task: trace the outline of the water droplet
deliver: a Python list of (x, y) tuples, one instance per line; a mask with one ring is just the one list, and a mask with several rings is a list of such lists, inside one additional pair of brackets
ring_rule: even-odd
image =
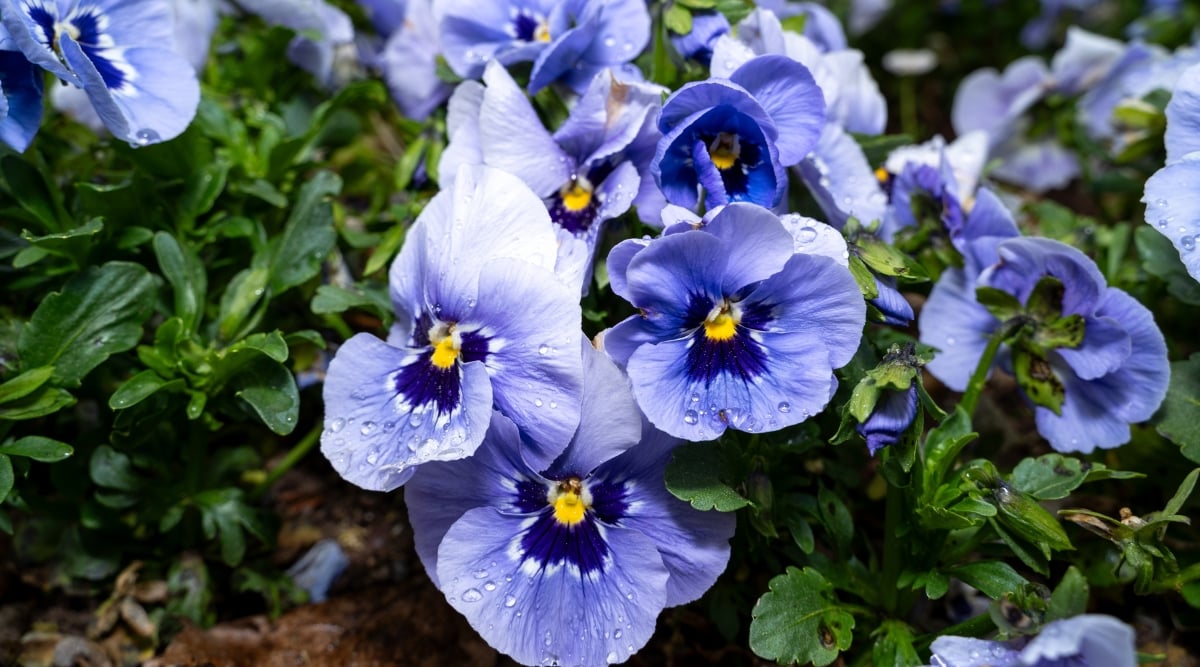
[(534, 403), (536, 407), (542, 407), (544, 402), (540, 399), (536, 399), (535, 398)]
[(812, 243), (817, 237), (818, 233), (812, 226), (806, 226), (797, 231), (797, 239), (800, 243), (805, 244)]
[(137, 145), (142, 146), (161, 141), (159, 133), (151, 129), (140, 129), (135, 134), (135, 141)]
[(366, 460), (368, 464), (373, 465), (377, 464), (378, 458), (378, 454), (375, 452), (373, 452), (368, 455)]
[(1180, 244), (1185, 252), (1191, 252), (1195, 250), (1196, 246), (1196, 237), (1190, 236), (1185, 236), (1180, 240)]
[(329, 424), (329, 430), (334, 433), (339, 432), (345, 425), (345, 419), (337, 418), (332, 420)]
[(955, 345), (956, 343), (956, 338), (952, 336), (947, 336), (945, 340), (945, 344), (948, 345)]
[(1164, 198), (1160, 198), (1155, 201), (1155, 206), (1162, 208), (1168, 208), (1168, 203)]
[(490, 592), (496, 590), (497, 587), (495, 583), (491, 581), (489, 581), (484, 584), (484, 590)]
[(700, 397), (697, 393), (693, 393), (690, 398), (691, 402), (693, 403), (697, 403), (700, 401)]
[(1166, 218), (1162, 218), (1158, 220), (1157, 225), (1160, 230), (1165, 230), (1169, 222)]
[(474, 572), (473, 575), (476, 579), (482, 579), (487, 578), (489, 574), (488, 570), (484, 569), (481, 569)]
[(623, 632), (619, 629), (616, 629), (613, 636), (618, 639), (622, 637)]
[(549, 404), (549, 407), (552, 409), (556, 409), (557, 407), (557, 402), (553, 401), (552, 400)]
[(603, 42), (605, 47), (610, 48), (614, 47), (617, 42), (613, 36), (609, 35), (604, 38)]
[(546, 344), (542, 344), (538, 349), (538, 353), (543, 356), (548, 354), (553, 350), (550, 346)]
[(777, 407), (778, 411), (781, 413), (790, 413), (791, 409), (790, 403), (786, 402), (780, 402)]
[(360, 433), (365, 436), (370, 435), (376, 430), (377, 426), (375, 422), (369, 421), (365, 421), (360, 428)]
[(504, 607), (511, 608), (515, 606), (517, 602), (517, 598), (512, 595), (507, 595), (504, 601)]
[(610, 651), (605, 658), (606, 662), (610, 663), (610, 664), (618, 662), (619, 658), (618, 654), (614, 651)]
[(684, 415), (684, 420), (686, 424), (693, 425), (698, 423), (699, 418), (697, 413), (693, 410), (687, 410)]
[(478, 589), (470, 588), (463, 592), (461, 598), (466, 602), (477, 602), (482, 599), (483, 595)]

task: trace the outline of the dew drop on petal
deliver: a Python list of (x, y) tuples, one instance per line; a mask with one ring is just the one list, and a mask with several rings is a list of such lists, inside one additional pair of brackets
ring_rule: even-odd
[(329, 430), (334, 433), (339, 432), (345, 425), (345, 420), (341, 418), (334, 418), (329, 424)]
[(495, 583), (491, 581), (489, 581), (484, 584), (484, 590), (489, 592), (494, 591), (497, 587)]
[(360, 428), (360, 433), (365, 436), (370, 435), (376, 430), (377, 426), (375, 422), (371, 421), (365, 421)]
[(781, 413), (790, 413), (791, 409), (790, 403), (786, 402), (780, 402), (777, 407), (778, 411)]
[(817, 238), (817, 232), (812, 226), (804, 226), (797, 233), (797, 240), (804, 245), (812, 242)]
[(487, 578), (489, 574), (488, 570), (484, 569), (474, 571), (473, 576), (477, 579), (482, 579)]
[(512, 595), (507, 595), (504, 601), (504, 607), (511, 608), (515, 606), (517, 602), (517, 598)]
[(544, 402), (540, 399), (536, 399), (535, 398), (534, 403), (536, 407), (542, 407)]
[(477, 602), (482, 599), (483, 595), (478, 589), (470, 588), (462, 593), (462, 600), (466, 602)]
[(685, 413), (683, 418), (685, 423), (692, 425), (698, 423), (699, 418), (697, 413), (693, 410), (687, 410)]
[(550, 346), (546, 344), (542, 344), (538, 349), (538, 353), (543, 356), (548, 354), (553, 350)]
[(162, 141), (159, 133), (151, 129), (140, 129), (135, 134), (135, 141), (140, 146), (144, 146), (152, 143)]
[(1185, 252), (1191, 252), (1195, 250), (1196, 246), (1196, 237), (1190, 236), (1185, 236), (1180, 240), (1180, 244)]
[(605, 660), (610, 664), (618, 662), (619, 658), (618, 654), (614, 651), (611, 651), (606, 655)]

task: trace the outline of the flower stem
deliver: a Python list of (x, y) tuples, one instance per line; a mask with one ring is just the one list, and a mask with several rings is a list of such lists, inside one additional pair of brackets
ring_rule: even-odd
[(319, 423), (299, 440), (277, 465), (270, 470), (262, 481), (254, 487), (253, 495), (257, 497), (261, 496), (284, 474), (298, 463), (319, 441), (323, 426)]
[(1005, 327), (1001, 327), (994, 332), (987, 345), (969, 381), (966, 391), (961, 399), (960, 406), (968, 416), (973, 416), (991, 367), (998, 349), (1006, 337)]

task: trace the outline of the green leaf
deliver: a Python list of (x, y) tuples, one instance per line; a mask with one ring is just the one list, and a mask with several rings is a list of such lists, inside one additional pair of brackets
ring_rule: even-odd
[(1166, 397), (1159, 412), (1156, 416), (1156, 427), (1158, 432), (1181, 447), (1182, 454), (1193, 462), (1200, 463), (1200, 353), (1195, 353), (1187, 360), (1172, 363), (1169, 385)]
[(920, 665), (922, 661), (914, 647), (914, 636), (910, 627), (904, 622), (890, 619), (882, 622), (873, 635), (875, 642), (872, 647), (872, 663), (879, 667)]
[(55, 366), (54, 378), (64, 385), (77, 386), (86, 374), (113, 354), (131, 349), (141, 336), (143, 323), (153, 311), (155, 278), (141, 265), (123, 262), (110, 262), (98, 268), (90, 267), (67, 282), (62, 291), (50, 295), (43, 300), (19, 336), (18, 349), (24, 367)]
[(1197, 480), (1200, 475), (1200, 468), (1192, 470), (1183, 480), (1175, 493), (1165, 506), (1160, 515), (1168, 516), (1178, 514), (1196, 486)]
[(808, 521), (798, 512), (794, 511), (785, 514), (783, 518), (783, 523), (788, 530), (797, 546), (806, 554), (812, 554), (815, 549), (815, 541), (812, 528)]
[(1001, 525), (1026, 541), (1039, 547), (1045, 555), (1049, 556), (1049, 550), (1070, 550), (1074, 548), (1057, 518), (1046, 510), (1030, 496), (1000, 480), (993, 492), (993, 501), (998, 511), (997, 519)]
[(1049, 574), (1049, 558), (1046, 554), (1049, 548), (1043, 547), (1039, 548), (1026, 542), (1004, 528), (1000, 522), (994, 519), (989, 519), (988, 523), (996, 532), (1013, 553), (1028, 567), (1034, 571), (1045, 576)]
[(74, 452), (73, 448), (65, 443), (42, 436), (25, 436), (11, 443), (0, 445), (0, 454), (11, 456), (21, 456), (47, 463), (53, 463), (61, 461), (71, 456)]
[(866, 265), (876, 273), (888, 276), (894, 276), (909, 280), (918, 281), (928, 280), (928, 273), (919, 263), (890, 244), (885, 243), (872, 236), (860, 236), (856, 243), (858, 250), (858, 254)]
[(680, 4), (676, 3), (667, 8), (663, 15), (663, 22), (668, 29), (678, 35), (689, 35), (692, 29), (692, 15), (688, 8)]
[(245, 553), (246, 545), (243, 531), (249, 532), (264, 542), (268, 542), (268, 531), (253, 509), (244, 502), (242, 490), (234, 488), (225, 488), (205, 491), (196, 495), (193, 499), (202, 514), (202, 527), (207, 538), (219, 540), (222, 559), (227, 565), (235, 566), (241, 562)]
[(52, 377), (54, 369), (50, 365), (31, 369), (19, 375), (0, 385), (0, 405), (25, 397), (43, 385)]
[(28, 212), (48, 230), (57, 230), (62, 228), (55, 204), (50, 187), (41, 172), (20, 157), (13, 155), (8, 155), (0, 159), (0, 175), (3, 179), (3, 186), (17, 202), (21, 208)]
[(349, 289), (332, 285), (322, 285), (318, 287), (311, 303), (312, 311), (317, 314), (341, 313), (352, 308), (360, 308), (372, 313), (383, 321), (385, 326), (389, 325), (393, 315), (389, 297), (385, 288), (374, 289), (371, 284), (358, 284)]
[(186, 330), (195, 331), (203, 314), (207, 291), (207, 275), (203, 265), (198, 258), (190, 249), (183, 246), (172, 236), (164, 232), (159, 232), (154, 236), (153, 245), (156, 257), (164, 276), (172, 286), (174, 293), (174, 312), (183, 322)]
[(848, 509), (838, 494), (821, 485), (818, 492), (818, 503), (821, 520), (833, 539), (838, 553), (843, 554), (847, 553), (854, 533), (854, 527), (852, 518)]
[(75, 403), (76, 399), (67, 391), (56, 387), (48, 386), (43, 386), (31, 394), (0, 406), (0, 418), (14, 421), (38, 418), (58, 411)]
[(281, 332), (277, 330), (267, 333), (252, 334), (230, 347), (226, 353), (234, 353), (246, 350), (254, 350), (277, 362), (285, 362), (289, 355), (288, 346)]
[(955, 411), (937, 427), (927, 434), (923, 451), (924, 455), (923, 498), (931, 498), (940, 486), (950, 468), (965, 445), (976, 438), (977, 434), (971, 431), (972, 426), (971, 417), (960, 407), (956, 407)]
[(1017, 591), (1029, 582), (1006, 563), (999, 561), (979, 561), (949, 568), (945, 570), (947, 574), (979, 590), (992, 599), (999, 599), (1005, 595)]
[[(1142, 270), (1165, 281), (1167, 285), (1169, 293), (1177, 299), (1191, 305), (1200, 305), (1200, 284), (1190, 276), (1171, 240), (1152, 227), (1143, 225), (1134, 230), (1134, 241), (1142, 261)], [(1169, 222), (1164, 218), (1160, 223), (1164, 226)]]
[(342, 183), (339, 177), (323, 170), (302, 187), (281, 236), (276, 241), (271, 252), (269, 264), (269, 283), (274, 294), (278, 294), (289, 288), (300, 284), (317, 275), (323, 262), (332, 250), (336, 241), (331, 197), (341, 191)]
[(865, 299), (870, 300), (878, 297), (878, 285), (876, 284), (874, 275), (861, 258), (852, 253), (849, 258), (848, 263), (848, 267), (858, 286)]
[(822, 667), (833, 662), (840, 652), (851, 645), (855, 618), (838, 603), (831, 584), (815, 569), (789, 567), (785, 574), (773, 578), (769, 584), (770, 591), (760, 598), (753, 610), (750, 631), (750, 646), (757, 655), (766, 659), (786, 663), (811, 663), (817, 667)]
[(264, 266), (242, 270), (231, 280), (222, 296), (217, 323), (219, 337), (224, 340), (232, 339), (250, 315), (252, 310), (264, 296), (270, 276), (268, 271)]
[(406, 235), (407, 225), (401, 224), (395, 224), (385, 233), (369, 259), (363, 275), (371, 275), (389, 263), (399, 249)]
[(110, 396), (108, 403), (109, 407), (114, 410), (126, 409), (140, 402), (156, 392), (166, 388), (174, 390), (183, 388), (185, 383), (181, 378), (169, 381), (162, 378), (153, 370), (145, 370), (135, 375), (125, 382)]
[(89, 463), (89, 472), (92, 479), (97, 485), (107, 488), (131, 492), (136, 491), (142, 487), (144, 482), (134, 470), (130, 458), (125, 454), (117, 451), (108, 445), (100, 445), (93, 453)]
[(1065, 400), (1065, 389), (1062, 383), (1054, 373), (1048, 361), (1042, 357), (1022, 348), (1012, 350), (1013, 372), (1020, 387), (1034, 404), (1049, 409), (1057, 415), (1061, 415), (1062, 405)]
[[(69, 259), (77, 266), (84, 266), (90, 250), (95, 243), (93, 237), (104, 228), (103, 222), (98, 218), (93, 218), (83, 225), (60, 233), (53, 233), (42, 236), (35, 236), (26, 231), (22, 232), (21, 237), (27, 241), (35, 248), (46, 253), (60, 256)], [(25, 260), (25, 265), (33, 264), (32, 261)]]
[(277, 434), (286, 435), (294, 429), (297, 423), (299, 408), (299, 396), (294, 377), (288, 369), (276, 361), (263, 357), (258, 357), (250, 362), (230, 383), (237, 396), (247, 402), (267, 427)]
[(1040, 500), (1053, 500), (1063, 498), (1085, 481), (1087, 476), (1080, 460), (1055, 453), (1050, 453), (1034, 459), (1026, 458), (1017, 465), (1012, 474), (1012, 483), (1015, 488)]
[(211, 209), (219, 195), (224, 191), (231, 166), (229, 162), (219, 157), (214, 161), (206, 165), (193, 175), (188, 178), (185, 189), (179, 201), (180, 206), (185, 214), (191, 218), (195, 218), (207, 212)]
[(1063, 578), (1050, 597), (1044, 622), (1049, 622), (1076, 616), (1086, 612), (1089, 596), (1089, 586), (1086, 578), (1075, 566), (1071, 566), (1065, 573)]
[(10, 459), (6, 456), (0, 453), (0, 503), (2, 503), (11, 491), (14, 485), (15, 481), (14, 473)]
[(665, 478), (667, 489), (676, 497), (690, 503), (694, 508), (704, 511), (712, 509), (725, 512), (734, 511), (748, 505), (749, 501), (723, 480), (728, 479), (733, 466), (722, 440), (715, 443), (705, 442), (683, 444), (674, 450), (671, 463), (666, 467)]

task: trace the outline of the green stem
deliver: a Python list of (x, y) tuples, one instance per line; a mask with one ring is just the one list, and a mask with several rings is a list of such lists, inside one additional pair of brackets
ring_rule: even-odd
[(1006, 337), (1006, 327), (1001, 326), (991, 337), (969, 381), (966, 391), (963, 396), (960, 405), (968, 416), (973, 416), (995, 356), (1001, 344)]
[(277, 465), (268, 472), (265, 478), (254, 488), (253, 495), (261, 496), (284, 474), (298, 463), (319, 441), (322, 430), (322, 424), (317, 424), (298, 442), (292, 448)]

